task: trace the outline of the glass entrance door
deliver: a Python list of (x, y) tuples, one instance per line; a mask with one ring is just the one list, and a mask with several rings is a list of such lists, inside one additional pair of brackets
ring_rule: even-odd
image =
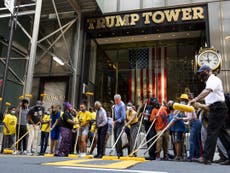
[(192, 92), (197, 92), (196, 83), (197, 82), (193, 71), (194, 59), (195, 52), (200, 48), (200, 42), (199, 38), (194, 38), (192, 39), (175, 40), (158, 42), (142, 42), (137, 44), (109, 45), (103, 45), (98, 52), (97, 58), (96, 83), (96, 98), (105, 102), (112, 102), (114, 94), (117, 93), (121, 94), (123, 102), (131, 101), (137, 105), (139, 105), (146, 99), (156, 96), (161, 103), (170, 99), (174, 99), (184, 92), (185, 89), (189, 89)]

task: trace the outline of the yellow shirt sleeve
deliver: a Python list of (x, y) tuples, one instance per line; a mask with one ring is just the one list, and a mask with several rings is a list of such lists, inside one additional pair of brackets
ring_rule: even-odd
[(3, 129), (3, 134), (6, 135), (11, 135), (16, 133), (16, 128), (17, 120), (16, 116), (8, 114), (7, 114), (4, 119), (3, 122), (5, 123), (9, 130), (9, 133), (7, 133), (7, 131), (5, 127)]
[[(41, 127), (41, 131), (44, 132), (50, 132), (50, 123), (44, 123), (46, 124), (42, 124)], [(50, 115), (45, 114), (42, 120), (42, 121), (46, 121), (44, 122), (49, 121), (52, 119), (50, 119)]]

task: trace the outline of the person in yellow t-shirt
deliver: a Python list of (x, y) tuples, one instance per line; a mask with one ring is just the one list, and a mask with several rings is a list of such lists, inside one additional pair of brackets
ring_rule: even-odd
[[(92, 147), (90, 149), (89, 154), (92, 154), (96, 146), (97, 142), (97, 135), (94, 133), (98, 133), (96, 131), (96, 113), (94, 108), (92, 106), (91, 108), (90, 106), (89, 111), (91, 114), (90, 126), (89, 129), (90, 129), (89, 132), (89, 138), (91, 145), (90, 143), (90, 147), (92, 144)], [(94, 141), (93, 141), (94, 135), (96, 135)], [(93, 142), (93, 145), (92, 143)]]
[(3, 131), (3, 148), (11, 148), (11, 147), (14, 143), (15, 142), (16, 126), (17, 122), (16, 113), (16, 108), (14, 107), (12, 107), (9, 112), (10, 113), (6, 114), (3, 120), (3, 126), (4, 124)]
[(86, 110), (86, 106), (83, 102), (81, 105), (80, 103), (80, 111), (77, 115), (77, 117), (79, 121), (80, 126), (79, 133), (79, 148), (82, 156), (86, 156), (85, 155), (87, 151), (87, 141), (89, 130), (89, 123), (91, 119), (91, 115), (89, 111)]
[(48, 144), (50, 129), (50, 124), (51, 120), (50, 113), (52, 111), (51, 108), (49, 108), (46, 113), (42, 116), (41, 127), (41, 144), (40, 151), (39, 155), (44, 155), (46, 151)]
[(130, 101), (127, 105), (126, 117), (126, 121), (125, 126), (126, 127), (130, 126), (130, 151), (132, 152), (135, 148), (134, 143), (135, 145), (135, 140), (137, 135), (138, 129), (138, 120), (137, 113), (134, 109), (136, 108), (134, 106)]
[(77, 138), (77, 134), (79, 130), (78, 130), (80, 127), (78, 117), (77, 118), (78, 111), (74, 109), (72, 112), (72, 113), (74, 117), (73, 119), (75, 123), (77, 124), (73, 125), (72, 133), (72, 137), (71, 148), (70, 153), (73, 154), (79, 153), (79, 147), (78, 142), (75, 149), (75, 145), (78, 139)]

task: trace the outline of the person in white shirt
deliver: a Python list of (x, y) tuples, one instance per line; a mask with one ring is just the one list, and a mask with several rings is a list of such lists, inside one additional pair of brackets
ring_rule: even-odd
[[(208, 119), (207, 138), (205, 142), (203, 155), (198, 160), (198, 162), (206, 164), (210, 164), (212, 162), (216, 147), (217, 139), (218, 136), (222, 142), (223, 141), (229, 157), (230, 155), (230, 142), (229, 144), (230, 139), (229, 134), (225, 133), (225, 127), (224, 129), (225, 121), (225, 116), (227, 113), (227, 108), (225, 102), (224, 92), (222, 84), (222, 81), (218, 77), (213, 74), (212, 75), (212, 70), (209, 66), (205, 65), (202, 65), (198, 71), (204, 81), (206, 81), (206, 86), (204, 90), (196, 97), (188, 103), (192, 104), (198, 101), (205, 100), (205, 104), (208, 105), (209, 109)], [(226, 160), (223, 164), (226, 165), (226, 164), (230, 164), (230, 160)]]

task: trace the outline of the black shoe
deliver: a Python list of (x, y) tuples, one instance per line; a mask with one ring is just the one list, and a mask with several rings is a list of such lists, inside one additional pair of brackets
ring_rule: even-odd
[(218, 163), (225, 162), (227, 160), (223, 158), (219, 158), (221, 159), (215, 160), (214, 159), (213, 163)]
[(155, 160), (155, 158), (151, 157), (145, 157), (146, 160)]
[(104, 156), (100, 154), (98, 155), (97, 155), (93, 158), (102, 158)]
[(203, 164), (208, 165), (206, 164), (210, 165), (211, 163), (211, 161), (206, 159), (202, 157), (201, 157), (197, 159), (197, 162)]
[(219, 163), (222, 165), (230, 165), (230, 160), (224, 160), (226, 161)]

